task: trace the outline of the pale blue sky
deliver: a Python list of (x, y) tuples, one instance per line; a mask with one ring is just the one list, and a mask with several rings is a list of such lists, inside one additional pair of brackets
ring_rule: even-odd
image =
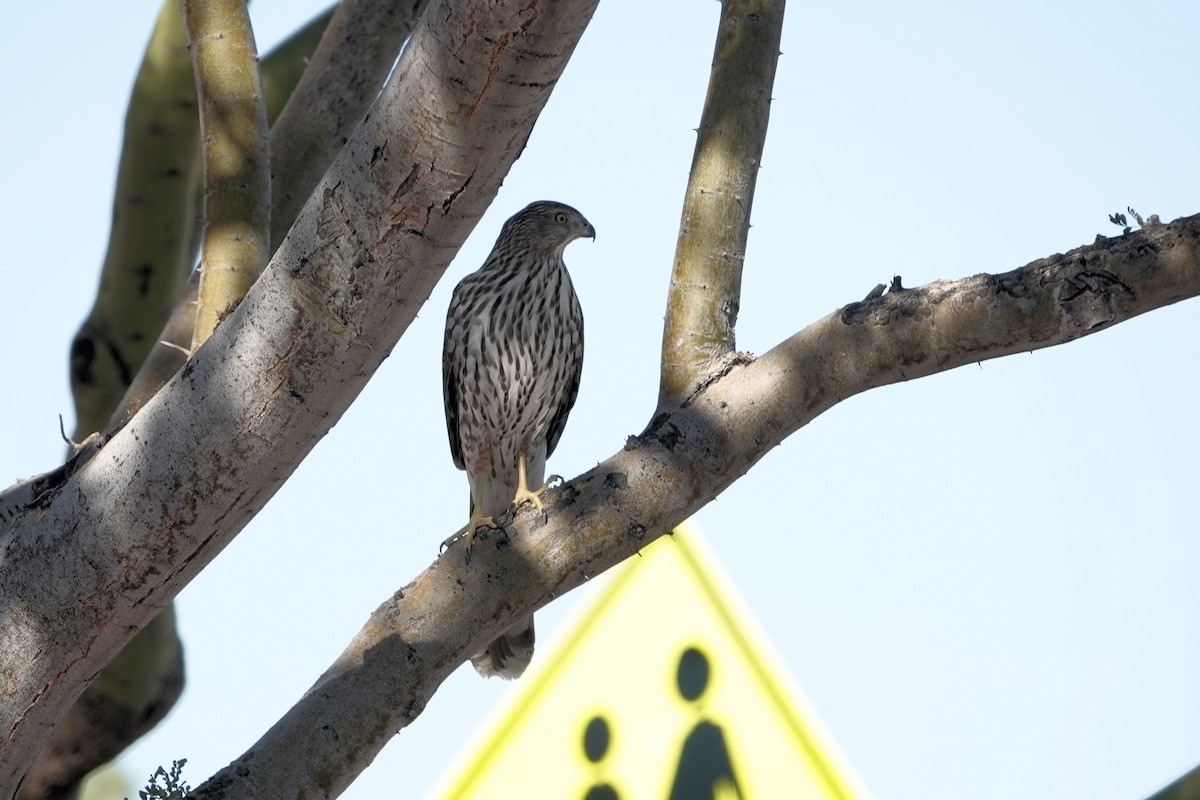
[[(1195, 630), (1200, 534), (1193, 503), (1198, 466), (1195, 299), (1068, 345), (871, 392), (841, 404), (784, 443), (696, 518), (725, 568), (862, 780), (879, 798), (1142, 797), (1200, 762), (1200, 653)], [(1011, 2), (974, 8), (948, 3), (791, 2), (745, 271), (738, 346), (758, 352), (900, 273), (906, 285), (1010, 269), (1117, 232), (1106, 216), (1129, 205), (1167, 220), (1200, 211), (1195, 153), (1198, 5), (1188, 2)], [(599, 233), (567, 253), (587, 318), (589, 346), (579, 401), (550, 469), (573, 477), (609, 455), (646, 424), (656, 396), (658, 342), (679, 211), (707, 77), (719, 4), (605, 0), (500, 195), (413, 326), (357, 402), (255, 522), (178, 599), (190, 681), (177, 710), (126, 758), (134, 778), (183, 756), (194, 784), (245, 751), (325, 669), (376, 606), (425, 567), (466, 512), (466, 480), (450, 462), (440, 403), (440, 335), (451, 286), (482, 261), (504, 218), (534, 198), (560, 199), (584, 211)], [(136, 0), (120, 4), (23, 5), (0, 59), (4, 85), (0, 291), (0, 484), (55, 466), (61, 459), (57, 414), (71, 414), (65, 368), (69, 340), (89, 306), (106, 238), (124, 102), (158, 4)], [(423, 796), (510, 683), (480, 680), (469, 668), (458, 670), (345, 797)], [(258, 0), (252, 10), (263, 52), (322, 4)], [(539, 638), (548, 643), (584, 590), (539, 613)]]

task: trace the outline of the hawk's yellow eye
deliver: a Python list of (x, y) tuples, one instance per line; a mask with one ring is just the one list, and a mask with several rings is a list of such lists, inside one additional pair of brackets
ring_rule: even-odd
[(561, 224), (565, 224), (567, 221), (567, 215), (562, 211), (556, 213), (554, 218), (557, 223)]

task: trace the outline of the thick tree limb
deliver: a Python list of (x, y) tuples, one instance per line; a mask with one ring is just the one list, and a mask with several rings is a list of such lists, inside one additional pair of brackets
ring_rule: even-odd
[(659, 404), (665, 407), (685, 397), (719, 360), (735, 349), (735, 327), (740, 301), (742, 267), (745, 256), (755, 184), (767, 132), (771, 93), (776, 71), (785, 5), (783, 0), (723, 0), (713, 64), (686, 193), (669, 292), (663, 337)]
[(0, 544), (0, 798), (9, 796), (47, 735), (98, 670), (237, 534), (344, 411), (399, 338), (490, 201), (522, 147), (594, 9), (594, 0), (515, 2), (444, 0), (422, 19), (381, 99), (351, 138), (283, 244), (273, 265), (183, 370), (90, 460), (10, 513)]
[[(188, 242), (195, 206), (188, 187), (198, 171), (194, 154), (199, 140), (194, 85), (185, 36), (176, 1), (166, 0), (158, 15), (131, 94), (113, 203), (113, 224), (94, 305), (76, 335), (71, 348), (71, 383), (76, 412), (76, 440), (102, 428), (151, 348), (192, 262)], [(75, 796), (78, 783), (89, 770), (115, 755), (160, 719), (179, 695), (183, 678), (182, 651), (171, 612), (153, 620), (130, 644), (129, 653), (105, 670), (55, 731), (22, 784), (22, 798), (66, 798)]]
[[(262, 88), (268, 120), (272, 125), (279, 116), (301, 78), (334, 13), (334, 9), (330, 8), (315, 17), (278, 45), (260, 61)], [(191, 234), (190, 265), (194, 265), (199, 254), (204, 232), (204, 214), (197, 214)], [(199, 168), (195, 185), (196, 208), (203, 209), (203, 170)], [(277, 208), (272, 204), (271, 215), (272, 225), (276, 224)], [(294, 209), (286, 220), (288, 225), (292, 222), (298, 209)], [(281, 182), (287, 182), (290, 178), (286, 174), (278, 177)], [(331, 154), (323, 163), (326, 168), (332, 159)], [(197, 153), (198, 163), (202, 163), (201, 153)], [(273, 194), (276, 187), (273, 179), (272, 188)], [(275, 160), (272, 154), (271, 162), (273, 166)], [(272, 245), (271, 254), (275, 251)]]
[[(262, 85), (270, 131), (272, 251), (294, 221), (302, 202), (295, 199), (307, 197), (379, 90), (406, 37), (416, 22), (399, 8), (379, 9), (380, 3), (343, 3), (317, 16), (262, 59)], [(181, 368), (189, 352), (195, 324), (198, 296), (195, 274), (157, 340), (144, 368), (139, 371), (106, 430), (122, 425)], [(311, 124), (304, 114), (294, 112), (282, 117), (290, 97), (298, 90), (306, 94), (294, 108), (308, 109), (310, 113), (323, 113), (326, 105), (312, 94), (316, 86), (326, 87), (338, 97), (333, 103), (340, 112), (332, 121), (324, 114), (322, 124)], [(350, 61), (343, 45), (358, 41), (346, 29), (378, 30), (383, 37), (389, 36), (390, 55), (377, 44), (363, 47), (357, 61)], [(326, 69), (332, 61), (336, 75), (346, 79), (341, 86), (335, 79), (307, 77)], [(324, 56), (314, 51), (328, 31), (339, 46), (326, 45)], [(304, 153), (303, 168), (294, 165), (298, 158), (292, 153)], [(194, 235), (193, 258), (199, 246), (201, 235)]]
[[(268, 120), (273, 126), (311, 65), (315, 52), (327, 30), (340, 3), (317, 15), (272, 49), (270, 53), (262, 58), (260, 70)], [(327, 167), (331, 157), (325, 163)]]
[(549, 494), (548, 519), (524, 509), (509, 527), (509, 538), (495, 534), (476, 546), (469, 565), (454, 548), (382, 605), (318, 683), (248, 752), (201, 787), (196, 797), (259, 797), (257, 786), (286, 787), (287, 796), (326, 797), (340, 793), (392, 735), (418, 716), (440, 683), (472, 653), (517, 621), (627, 557), (684, 520), (723, 491), (789, 435), (842, 400), (866, 390), (1005, 355), (1065, 343), (1162, 306), (1200, 294), (1200, 217), (1193, 217), (1042, 260), (1009, 273), (944, 281), (846, 306), (794, 335), (758, 359), (743, 353), (674, 408), (659, 411), (646, 430), (603, 463)]
[(182, 650), (176, 631), (174, 609), (170, 604), (131, 640), (106, 667), (71, 709), (69, 715), (56, 728), (22, 782), (18, 796), (19, 800), (53, 800), (77, 797), (80, 783), (92, 769), (109, 761), (156, 725), (176, 702), (182, 690), (184, 680)]
[(271, 138), (272, 200), (271, 249), (281, 242), (308, 196), (382, 86), (403, 45), (427, 4), (427, 0), (410, 0), (401, 4), (390, 0), (344, 0), (338, 6), (308, 67), (280, 116), (277, 127), (287, 132), (279, 137), (273, 129)]
[[(21, 785), (21, 799), (73, 798), (83, 776), (115, 756), (159, 722), (172, 707), (182, 689), (184, 673), (183, 654), (170, 605), (118, 654), (82, 695), (48, 741)], [(138, 372), (106, 426), (98, 426), (99, 402), (113, 393), (81, 392), (79, 407), (93, 410), (79, 420), (81, 430), (114, 430), (120, 427), (184, 365), (195, 329), (198, 274), (194, 276), (143, 364), (129, 363)], [(195, 146), (198, 139), (194, 86), (177, 2), (169, 0), (155, 36), (151, 39), (147, 61), (152, 67), (169, 55), (175, 55), (172, 65), (188, 67), (178, 75), (156, 69), (141, 76), (130, 108), (130, 120), (148, 117), (147, 103), (174, 100), (172, 92), (161, 90), (161, 84), (180, 83), (192, 91), (192, 101), (181, 109), (191, 115), (192, 136), (168, 140), (170, 150)], [(302, 74), (333, 13), (332, 9), (316, 16), (260, 61), (268, 120), (276, 120)], [(156, 165), (163, 154), (162, 149), (136, 150), (123, 154), (121, 191), (133, 197), (145, 192), (162, 201), (161, 174), (135, 167), (141, 157)], [(146, 235), (138, 240), (139, 248), (166, 247), (162, 255), (149, 263), (177, 263), (180, 272), (193, 262), (200, 243), (199, 223), (180, 258), (178, 229), (188, 227), (182, 216), (172, 228), (174, 239)], [(115, 231), (161, 226), (163, 209), (176, 209), (176, 204), (156, 203), (132, 205), (114, 220)], [(360, 97), (358, 112), (342, 120), (345, 129), (334, 131), (339, 145), (313, 163), (323, 172), (387, 75), (379, 75), (370, 98)], [(302, 132), (298, 126), (285, 124), (272, 128), (272, 145), (285, 150)], [(189, 197), (202, 198), (202, 168), (193, 169), (197, 190), (191, 193), (185, 181), (170, 183), (185, 206)], [(297, 184), (302, 175), (285, 172), (271, 183), (274, 190)], [(108, 313), (121, 320), (128, 316), (115, 306), (120, 297), (108, 296)], [(146, 299), (134, 294), (123, 299), (135, 307)], [(351, 23), (371, 29), (379, 20), (367, 19)], [(105, 375), (119, 390), (118, 374), (109, 370)], [(291, 224), (299, 207), (289, 210), (284, 229)], [(164, 43), (164, 31), (175, 33), (175, 41)], [(302, 189), (308, 193), (319, 177), (318, 173)], [(130, 238), (114, 234), (113, 246)], [(160, 86), (158, 91), (148, 90), (152, 77)], [(198, 151), (193, 164), (202, 163)], [(190, 207), (201, 208), (199, 200)]]
[(256, 47), (245, 0), (179, 0), (191, 52), (199, 109), (205, 180), (204, 203), (204, 230), (200, 271), (199, 303), (192, 345), (193, 353), (243, 297), (266, 265), (270, 254), (270, 181), (268, 127)]
[[(131, 640), (82, 695), (42, 749), (21, 786), (21, 799), (73, 798), (84, 775), (115, 756), (159, 722), (173, 706), (182, 689), (184, 677), (183, 652), (170, 605)], [(168, 0), (148, 49), (129, 112), (129, 121), (147, 117), (155, 103), (167, 103), (154, 114), (190, 118), (191, 136), (168, 135), (156, 149), (130, 148), (123, 155), (118, 200), (125, 195), (150, 199), (127, 206), (114, 220), (113, 248), (130, 245), (129, 231), (139, 231), (135, 245), (148, 259), (148, 269), (170, 264), (173, 275), (183, 275), (193, 262), (201, 239), (185, 215), (162, 217), (201, 206), (199, 191), (189, 190), (188, 176), (156, 171), (165, 156), (182, 163), (199, 140), (192, 74), (178, 4)], [(132, 353), (124, 355), (128, 368), (138, 371), (106, 425), (99, 425), (104, 403), (129, 377), (110, 370), (101, 372), (107, 391), (76, 383), (80, 431), (114, 430), (122, 425), (182, 366), (189, 351), (195, 327), (197, 282), (193, 279), (143, 363)], [(261, 61), (268, 118), (277, 117), (331, 15), (331, 11), (315, 18)], [(153, 330), (154, 318), (138, 310), (148, 301), (137, 293), (120, 296), (102, 282), (98, 306), (115, 319), (146, 322), (138, 342), (145, 343)], [(191, 160), (194, 183), (202, 185), (199, 153)], [(180, 85), (190, 90), (190, 102), (174, 106)], [(171, 298), (160, 292), (150, 299), (169, 304)], [(142, 138), (134, 135), (125, 145), (141, 145)], [(128, 284), (118, 282), (115, 289), (128, 289)], [(117, 262), (111, 249), (107, 263)], [(165, 71), (158, 65), (164, 62), (173, 68)], [(180, 241), (191, 242), (181, 252)]]

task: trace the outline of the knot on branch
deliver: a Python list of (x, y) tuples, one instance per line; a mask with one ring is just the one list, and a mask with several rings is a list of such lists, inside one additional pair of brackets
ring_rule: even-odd
[(1082, 262), (1079, 270), (1073, 273), (1064, 271), (1063, 278), (1064, 285), (1059, 300), (1064, 303), (1073, 301), (1086, 294), (1092, 295), (1106, 301), (1111, 298), (1119, 298), (1129, 302), (1136, 298), (1136, 293), (1116, 275), (1104, 269), (1084, 269)]
[(119, 427), (108, 433), (92, 433), (81, 443), (71, 443), (74, 453), (64, 464), (48, 472), (18, 482), (0, 493), (0, 524), (7, 526), (28, 511), (39, 511), (49, 507), (53, 499), (74, 474), (80, 470), (116, 433)]
[(656, 441), (669, 452), (674, 452), (675, 448), (683, 437), (682, 430), (672, 422), (670, 413), (662, 412), (655, 416), (642, 434), (628, 441), (625, 450), (631, 450), (650, 440)]
[(851, 303), (843, 307), (840, 312), (841, 323), (849, 326), (866, 324), (884, 326), (896, 319), (912, 319), (929, 315), (928, 303), (930, 298), (926, 295), (902, 287), (900, 276), (895, 276), (885, 294), (881, 283), (862, 301)]

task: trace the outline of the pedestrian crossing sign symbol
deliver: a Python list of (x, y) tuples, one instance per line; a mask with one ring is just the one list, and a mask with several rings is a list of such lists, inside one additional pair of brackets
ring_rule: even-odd
[(432, 797), (452, 800), (513, 797), (594, 800), (731, 800), (753, 798), (869, 798), (725, 578), (694, 527), (682, 526), (674, 536), (661, 537), (617, 569), (577, 623), (533, 665)]

